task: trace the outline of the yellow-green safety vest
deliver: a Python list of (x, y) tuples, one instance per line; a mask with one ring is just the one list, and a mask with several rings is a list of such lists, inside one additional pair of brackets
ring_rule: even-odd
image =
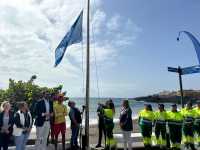
[(181, 111), (182, 116), (183, 114), (184, 120), (184, 124), (193, 123), (195, 116), (195, 111), (192, 109), (183, 108)]
[(154, 112), (153, 111), (145, 110), (145, 109), (139, 112), (139, 117), (140, 121), (139, 119), (139, 124), (142, 125), (149, 124), (149, 125), (153, 123), (154, 119)]
[(161, 124), (166, 124), (167, 116), (167, 112), (165, 111), (159, 112), (161, 111), (157, 111), (153, 114), (156, 114), (154, 115), (155, 117), (154, 118), (156, 122), (156, 123)]
[(113, 110), (111, 109), (104, 109), (104, 113), (105, 117), (110, 118), (108, 119), (113, 119), (114, 115)]
[(183, 116), (182, 115), (179, 111), (175, 112), (169, 111), (168, 113), (167, 111), (167, 116), (168, 124), (171, 125), (182, 125), (183, 120)]

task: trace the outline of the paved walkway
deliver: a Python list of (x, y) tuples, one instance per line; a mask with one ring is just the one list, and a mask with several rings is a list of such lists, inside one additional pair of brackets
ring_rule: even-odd
[[(27, 145), (26, 148), (26, 150), (36, 150), (34, 145)], [(48, 147), (48, 150), (55, 150), (54, 145), (50, 144)], [(16, 149), (15, 146), (12, 146), (11, 148), (10, 146), (8, 150), (15, 150)], [(58, 145), (58, 150), (62, 150), (61, 144)], [(69, 147), (69, 143), (66, 143), (66, 149), (67, 149), (71, 148)]]

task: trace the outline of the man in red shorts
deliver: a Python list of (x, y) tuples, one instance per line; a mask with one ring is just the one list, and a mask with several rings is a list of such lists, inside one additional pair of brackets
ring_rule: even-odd
[(63, 94), (59, 94), (58, 97), (57, 102), (54, 102), (53, 108), (54, 112), (54, 125), (53, 129), (54, 127), (55, 143), (55, 150), (57, 150), (57, 146), (59, 133), (61, 133), (62, 137), (62, 149), (65, 150), (65, 140), (66, 126), (66, 122), (65, 118), (67, 114), (67, 108), (63, 103), (64, 99), (64, 95)]

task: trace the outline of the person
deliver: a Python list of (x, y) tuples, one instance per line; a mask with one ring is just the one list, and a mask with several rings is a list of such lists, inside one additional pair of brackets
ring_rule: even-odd
[(104, 138), (106, 141), (105, 136), (106, 135), (105, 130), (104, 121), (103, 110), (105, 107), (103, 104), (99, 103), (98, 106), (97, 110), (98, 120), (98, 127), (99, 131), (98, 144), (97, 143), (96, 148), (101, 147), (102, 136), (104, 132)]
[(194, 109), (195, 113), (195, 117), (194, 126), (195, 132), (197, 135), (196, 142), (198, 143), (198, 147), (200, 147), (200, 100), (198, 100), (197, 103), (197, 105)]
[(62, 149), (65, 150), (65, 140), (66, 126), (66, 122), (65, 118), (67, 114), (67, 107), (63, 104), (64, 96), (63, 94), (59, 94), (58, 96), (57, 103), (54, 103), (53, 107), (54, 115), (54, 123), (53, 128), (55, 129), (53, 129), (55, 137), (55, 150), (57, 150), (57, 145), (59, 133), (61, 133), (62, 137)]
[(167, 112), (166, 113), (165, 108), (164, 104), (158, 104), (158, 111), (155, 112), (154, 125), (155, 123), (155, 129), (156, 143), (157, 147), (160, 147), (162, 149), (166, 149), (167, 144), (166, 137), (166, 128)]
[(1, 105), (0, 120), (0, 150), (3, 148), (3, 150), (8, 150), (8, 147), (10, 140), (13, 130), (14, 117), (12, 112), (11, 111), (11, 106), (9, 102), (8, 101), (4, 101), (4, 103), (3, 101)]
[(30, 112), (28, 108), (28, 106), (26, 102), (20, 102), (19, 105), (19, 110), (15, 113), (14, 118), (13, 134), (15, 138), (15, 140), (16, 150), (25, 150), (27, 141), (31, 131), (32, 127), (32, 117)]
[(115, 106), (113, 100), (110, 98), (108, 101), (109, 104), (111, 109), (112, 109), (112, 110), (115, 115)]
[(154, 114), (152, 108), (153, 107), (149, 104), (145, 104), (145, 108), (139, 112), (139, 117), (138, 121), (140, 128), (141, 133), (143, 138), (143, 142), (145, 147), (145, 149), (151, 149), (152, 142), (151, 138), (152, 134), (152, 131), (154, 119)]
[(193, 150), (195, 150), (194, 141), (194, 126), (195, 112), (192, 106), (192, 103), (190, 102), (188, 102), (186, 106), (186, 107), (181, 110), (181, 114), (182, 114), (184, 119), (183, 122), (183, 141), (185, 145), (186, 148), (190, 148), (189, 147)]
[(79, 133), (80, 125), (82, 121), (81, 117), (81, 113), (79, 109), (77, 108), (76, 107), (76, 103), (73, 101), (69, 101), (68, 104), (69, 108), (70, 106), (69, 117), (71, 121), (71, 133), (72, 131), (71, 138), (71, 149), (77, 149), (79, 148), (78, 143), (78, 137)]
[(173, 149), (180, 150), (181, 143), (182, 137), (182, 129), (183, 117), (181, 113), (177, 110), (177, 106), (176, 104), (172, 104), (172, 108), (171, 111), (167, 112), (167, 120), (168, 122), (169, 132), (171, 147)]
[(35, 146), (37, 150), (43, 150), (47, 149), (47, 139), (49, 134), (50, 126), (50, 117), (54, 116), (53, 115), (53, 105), (52, 101), (49, 101), (47, 92), (45, 91), (43, 92), (42, 93), (42, 99), (39, 100), (36, 105), (35, 110), (36, 108), (35, 112), (36, 118), (35, 117), (36, 134), (36, 139)]
[(127, 150), (127, 146), (128, 148), (128, 150), (130, 150), (132, 149), (131, 135), (132, 129), (133, 131), (132, 115), (132, 111), (129, 105), (129, 101), (128, 100), (124, 100), (122, 103), (122, 107), (120, 113), (120, 126), (122, 130), (123, 134), (124, 144), (124, 150)]
[(104, 120), (106, 135), (106, 148), (104, 149), (115, 149), (116, 147), (116, 142), (113, 136), (114, 123), (113, 118), (114, 118), (114, 114), (115, 114), (113, 110), (116, 109), (113, 106), (114, 103), (109, 100), (109, 101), (106, 102), (106, 108), (103, 109)]

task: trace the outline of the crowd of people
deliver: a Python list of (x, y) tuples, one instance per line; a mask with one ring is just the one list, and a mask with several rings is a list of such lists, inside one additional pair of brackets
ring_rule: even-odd
[[(29, 109), (27, 102), (19, 102), (18, 105), (17, 110), (13, 111), (10, 103), (7, 101), (1, 102), (0, 123), (0, 149), (7, 150), (10, 143), (13, 139), (16, 146), (16, 150), (25, 150), (33, 125), (35, 125), (36, 129), (35, 150), (46, 150), (49, 142), (49, 136), (51, 136), (51, 141), (55, 146), (55, 150), (58, 150), (58, 137), (61, 133), (62, 141), (62, 150), (65, 150), (66, 122), (66, 116), (69, 116), (71, 123), (71, 149), (79, 149), (78, 142), (78, 136), (81, 128), (82, 118), (82, 112), (76, 107), (76, 103), (73, 101), (68, 101), (69, 111), (65, 104), (62, 103), (67, 99), (64, 97), (65, 93), (57, 93), (53, 98), (46, 93), (48, 92), (43, 92), (41, 98)], [(178, 110), (177, 105), (173, 103), (171, 110), (167, 111), (166, 112), (164, 104), (158, 104), (158, 110), (154, 111), (150, 104), (145, 104), (145, 108), (138, 113), (138, 124), (139, 125), (145, 149), (152, 149), (152, 143), (155, 142), (157, 148), (161, 149), (165, 149), (169, 148), (179, 150), (181, 143), (184, 143), (185, 147), (195, 150), (195, 142), (197, 142), (200, 148), (200, 101), (197, 101), (197, 106), (194, 107), (191, 102), (188, 102), (186, 106), (180, 110)], [(115, 106), (113, 101), (110, 98), (105, 104), (99, 103), (97, 108), (99, 136), (97, 145), (96, 146), (97, 148), (102, 146), (102, 137), (104, 134), (105, 144), (105, 149), (116, 149), (117, 143), (113, 135), (115, 110)], [(124, 144), (124, 150), (132, 150), (132, 145), (131, 134), (133, 130), (132, 110), (128, 100), (123, 100), (121, 106), (119, 120), (119, 124), (122, 131)], [(155, 138), (152, 138), (153, 130), (155, 133)]]
[(186, 106), (180, 110), (177, 109), (177, 105), (173, 104), (171, 109), (170, 111), (166, 111), (164, 105), (165, 104), (159, 104), (158, 107), (158, 111), (153, 111), (152, 107), (150, 104), (146, 104), (144, 110), (139, 111), (139, 117), (138, 121), (141, 131), (141, 133), (143, 137), (143, 141), (146, 149), (152, 149), (152, 141), (155, 141), (152, 137), (152, 132), (154, 128), (155, 132), (155, 140), (156, 146), (160, 148), (161, 149), (165, 149), (170, 148), (176, 150), (180, 150), (181, 148), (181, 143), (183, 143), (186, 149), (190, 149), (195, 150), (195, 142), (199, 143), (198, 144), (198, 147), (200, 147), (200, 101), (198, 101), (197, 106), (193, 107), (192, 103), (188, 102)]
[(68, 113), (67, 106), (62, 103), (66, 98), (64, 97), (65, 93), (59, 93), (53, 96), (49, 96), (49, 94), (45, 91), (44, 91), (41, 98), (29, 108), (27, 102), (19, 102), (17, 105), (17, 110), (13, 111), (13, 110), (9, 101), (5, 101), (1, 103), (0, 122), (0, 149), (7, 150), (13, 139), (17, 150), (25, 150), (31, 130), (33, 125), (35, 125), (36, 129), (35, 150), (47, 150), (49, 136), (51, 135), (51, 141), (55, 146), (55, 150), (59, 149), (58, 148), (58, 137), (61, 132), (62, 138), (62, 149), (65, 150), (66, 121), (65, 119), (68, 114), (71, 121), (71, 132), (72, 130), (71, 139), (71, 149), (78, 149), (78, 144), (77, 140), (81, 121), (82, 120), (81, 113), (76, 106), (74, 101), (68, 101), (68, 105), (70, 109)]
[[(164, 104), (158, 104), (158, 108), (155, 112), (150, 104), (146, 104), (143, 110), (138, 113), (138, 123), (143, 140), (144, 145), (146, 150), (157, 149), (164, 149), (181, 150), (181, 144), (183, 143), (186, 149), (196, 150), (195, 143), (197, 143), (197, 146), (200, 147), (200, 101), (197, 101), (197, 105), (193, 106), (191, 102), (188, 102), (185, 107), (179, 110), (178, 109), (176, 104), (173, 104), (171, 110), (167, 111), (166, 112)], [(95, 147), (101, 147), (102, 134), (106, 135), (105, 136), (105, 147), (108, 147), (112, 149), (116, 148), (116, 142), (113, 137), (112, 131), (114, 127), (113, 118), (115, 113), (114, 109), (114, 105), (112, 101), (107, 101), (106, 105), (100, 104), (97, 110), (97, 112), (99, 119), (99, 138), (98, 143)], [(123, 100), (119, 120), (119, 124), (121, 128), (123, 136), (124, 146), (124, 150), (131, 150), (133, 141), (131, 139), (131, 133), (133, 132), (133, 128), (132, 111), (130, 106), (128, 100)], [(153, 130), (155, 132), (155, 136), (156, 137), (152, 136)], [(151, 146), (153, 142), (156, 146)], [(112, 104), (112, 107), (109, 106), (109, 103)]]

